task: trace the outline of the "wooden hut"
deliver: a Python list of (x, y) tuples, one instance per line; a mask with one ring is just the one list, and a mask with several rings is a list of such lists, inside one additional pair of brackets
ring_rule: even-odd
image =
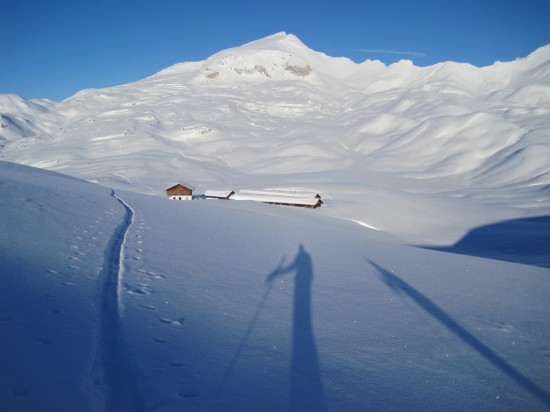
[(172, 200), (191, 200), (192, 196), (193, 188), (189, 186), (183, 185), (179, 183), (167, 189), (166, 190), (166, 198)]

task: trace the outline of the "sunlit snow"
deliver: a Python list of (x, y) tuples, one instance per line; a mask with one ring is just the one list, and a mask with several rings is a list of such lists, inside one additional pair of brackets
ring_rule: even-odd
[[(82, 91), (62, 102), (23, 99), (15, 95), (0, 95), (0, 256), (2, 287), (0, 291), (0, 410), (177, 411), (510, 410), (550, 409), (550, 253), (549, 182), (550, 170), (550, 45), (525, 58), (481, 68), (449, 62), (420, 69), (407, 60), (387, 66), (375, 60), (358, 64), (312, 51), (294, 36), (280, 33), (212, 56), (204, 62), (180, 63), (141, 81), (112, 88)], [(228, 200), (167, 201), (162, 190), (180, 182), (193, 184), (196, 194), (223, 189), (252, 195), (276, 191), (321, 194), (324, 206), (315, 210)]]

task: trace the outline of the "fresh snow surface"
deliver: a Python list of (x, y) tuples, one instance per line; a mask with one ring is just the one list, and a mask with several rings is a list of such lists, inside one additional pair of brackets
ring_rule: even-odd
[[(0, 404), (5, 411), (185, 411), (346, 411), (375, 410), (550, 410), (550, 271), (545, 267), (442, 252), (404, 245), (393, 236), (309, 210), (256, 203), (206, 200), (178, 201), (109, 189), (55, 173), (0, 161), (0, 262), (2, 281), (0, 292)], [(507, 235), (529, 243), (530, 232), (510, 231)], [(536, 243), (542, 252), (549, 243)]]
[(478, 227), (506, 221), (547, 215), (550, 208), (548, 192), (550, 181), (550, 46), (542, 47), (524, 58), (480, 68), (451, 62), (420, 68), (406, 60), (387, 66), (376, 60), (357, 64), (345, 58), (336, 58), (311, 50), (292, 34), (278, 34), (214, 54), (203, 62), (179, 63), (143, 80), (111, 88), (84, 90), (61, 102), (42, 100), (27, 101), (15, 95), (0, 95), (0, 159), (56, 171), (118, 189), (161, 196), (164, 189), (182, 180), (193, 184), (199, 193), (216, 188), (260, 190), (297, 188), (322, 194), (325, 205), (320, 214), (361, 222), (395, 235), (411, 244), (451, 247)]
[[(16, 95), (0, 95), (0, 160), (0, 188), (0, 411), (182, 411), (550, 410), (550, 161), (550, 44), (524, 58), (480, 68), (449, 62), (421, 68), (406, 60), (387, 66), (377, 61), (354, 62), (313, 51), (291, 34), (278, 34), (217, 53), (204, 61), (177, 64), (143, 80), (111, 88), (82, 91), (60, 103), (45, 99), (27, 101)], [(196, 195), (221, 188), (254, 198), (295, 194), (320, 194), (324, 205), (315, 210), (269, 205), (251, 201), (167, 201), (163, 190), (179, 182), (193, 185)]]

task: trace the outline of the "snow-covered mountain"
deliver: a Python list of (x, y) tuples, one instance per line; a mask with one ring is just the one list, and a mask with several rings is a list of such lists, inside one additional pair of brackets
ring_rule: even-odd
[(417, 67), (407, 60), (387, 66), (376, 60), (357, 64), (345, 58), (336, 58), (311, 50), (293, 35), (280, 33), (220, 52), (201, 62), (176, 64), (144, 80), (112, 88), (85, 90), (59, 103), (45, 100), (27, 101), (15, 95), (0, 95), (2, 127), (0, 131), (1, 159), (53, 170), (116, 188), (156, 195), (178, 181), (192, 182), (199, 191), (222, 188), (238, 189), (299, 188), (320, 191), (327, 201), (320, 213), (364, 222), (415, 243), (449, 244), (457, 241), (472, 228), (502, 220), (540, 215), (549, 211), (550, 155), (550, 45), (539, 49), (524, 59), (478, 68), (470, 65), (447, 62), (428, 67)]
[[(293, 35), (279, 34), (215, 54), (203, 62), (177, 64), (141, 81), (107, 89), (85, 90), (64, 101), (25, 100), (15, 95), (0, 95), (0, 409), (12, 411), (191, 411), (544, 410), (550, 409), (550, 300), (550, 213), (550, 115), (550, 45), (523, 59), (481, 68), (449, 62), (422, 68), (405, 61), (388, 66), (374, 60), (359, 64), (310, 50)], [(315, 210), (241, 201), (167, 201), (162, 190), (179, 181), (194, 184), (198, 193), (211, 189), (309, 189), (321, 194), (325, 205)]]

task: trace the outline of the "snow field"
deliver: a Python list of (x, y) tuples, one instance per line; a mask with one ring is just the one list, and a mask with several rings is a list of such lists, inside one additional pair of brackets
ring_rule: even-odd
[[(300, 185), (324, 192), (338, 201), (327, 205), (332, 215), (367, 222), (412, 243), (453, 244), (474, 227), (503, 220), (544, 215), (548, 209), (548, 132), (550, 64), (548, 46), (538, 49), (525, 58), (481, 68), (449, 62), (422, 68), (404, 60), (389, 66), (371, 60), (358, 65), (347, 59), (335, 58), (311, 50), (292, 35), (278, 34), (215, 54), (204, 62), (180, 63), (138, 82), (105, 89), (82, 91), (62, 102), (37, 101), (27, 102), (14, 95), (0, 96), (0, 108), (5, 126), (0, 132), (3, 139), (2, 159), (55, 170), (118, 189), (157, 195), (182, 178), (193, 183), (200, 192), (217, 187), (256, 189)], [(446, 202), (450, 196), (457, 208), (477, 212), (447, 224)], [(388, 194), (387, 203), (396, 197), (404, 200), (392, 206), (392, 216), (370, 201), (382, 191)], [(311, 72), (301, 77), (287, 67), (306, 67), (311, 67)], [(424, 213), (408, 206), (431, 198)], [(396, 214), (399, 225), (391, 222)], [(402, 221), (419, 222), (409, 226)]]
[[(121, 195), (137, 211), (137, 225), (130, 228), (124, 283), (124, 328), (136, 365), (146, 408), (176, 410), (186, 407), (196, 410), (238, 409), (243, 410), (345, 410), (449, 408), (505, 409), (547, 403), (545, 369), (533, 358), (544, 359), (547, 337), (534, 338), (546, 328), (548, 270), (430, 252), (399, 245), (388, 236), (338, 221), (331, 221), (305, 210), (223, 201), (166, 202), (127, 193)], [(270, 284), (266, 278), (299, 259), (301, 245), (311, 260), (311, 267), (300, 264)], [(300, 284), (299, 277), (313, 277), (310, 290)], [(307, 383), (317, 383), (315, 391)]]
[(541, 410), (549, 407), (548, 268), (445, 253), (405, 246), (390, 235), (309, 210), (260, 204), (255, 202), (199, 201), (178, 202), (126, 192), (116, 193), (128, 210), (105, 188), (37, 169), (1, 162), (1, 262), (3, 286), (0, 297), (2, 351), (1, 404), (12, 410), (57, 410), (61, 409), (110, 410), (308, 410), (436, 409)]

